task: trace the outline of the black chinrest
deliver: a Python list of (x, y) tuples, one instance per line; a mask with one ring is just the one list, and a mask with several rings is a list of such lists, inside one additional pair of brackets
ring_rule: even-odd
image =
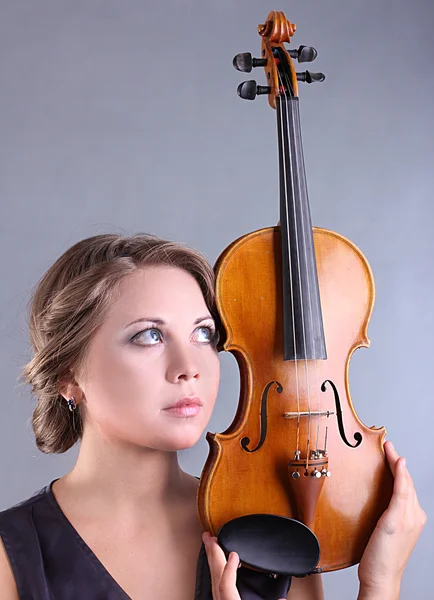
[(222, 526), (218, 534), (218, 542), (227, 555), (231, 552), (236, 552), (245, 566), (270, 574), (296, 576), (303, 576), (312, 572), (319, 562), (320, 550), (318, 541), (314, 533), (307, 526), (296, 520), (271, 514), (253, 514), (234, 519)]

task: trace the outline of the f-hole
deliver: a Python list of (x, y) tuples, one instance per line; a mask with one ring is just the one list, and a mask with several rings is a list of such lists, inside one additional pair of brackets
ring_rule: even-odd
[(326, 384), (329, 383), (333, 390), (334, 394), (338, 426), (341, 437), (345, 444), (352, 448), (358, 447), (362, 442), (362, 435), (360, 432), (356, 432), (353, 437), (357, 444), (352, 445), (348, 440), (346, 436), (344, 428), (342, 411), (341, 404), (338, 391), (334, 383), (330, 380), (325, 380), (321, 386), (321, 391), (324, 392), (326, 391)]
[(255, 452), (261, 448), (266, 438), (268, 421), (267, 420), (267, 411), (268, 397), (269, 391), (272, 385), (277, 385), (276, 390), (279, 394), (283, 391), (283, 387), (278, 381), (272, 381), (267, 384), (263, 392), (261, 401), (260, 416), (260, 438), (258, 443), (256, 447), (252, 449), (248, 447), (251, 441), (249, 437), (245, 437), (241, 439), (241, 447), (247, 452), (251, 453)]

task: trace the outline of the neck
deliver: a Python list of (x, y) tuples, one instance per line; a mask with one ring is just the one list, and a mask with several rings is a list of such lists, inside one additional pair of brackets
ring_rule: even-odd
[(92, 497), (98, 505), (109, 504), (112, 510), (117, 508), (121, 511), (128, 509), (132, 510), (136, 507), (141, 511), (146, 502), (147, 511), (160, 510), (179, 499), (191, 495), (193, 481), (191, 477), (181, 470), (176, 451), (161, 451), (140, 447), (117, 440), (116, 441), (103, 439), (92, 432), (84, 432), (78, 458), (75, 466), (69, 474), (63, 478), (62, 486), (71, 494), (84, 498)]

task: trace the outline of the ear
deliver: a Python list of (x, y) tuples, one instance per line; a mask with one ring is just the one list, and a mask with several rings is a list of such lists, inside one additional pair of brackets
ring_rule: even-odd
[(72, 382), (68, 382), (63, 384), (59, 387), (59, 392), (63, 397), (67, 401), (74, 397), (75, 402), (77, 405), (84, 400), (84, 394), (82, 390), (78, 384), (73, 380)]

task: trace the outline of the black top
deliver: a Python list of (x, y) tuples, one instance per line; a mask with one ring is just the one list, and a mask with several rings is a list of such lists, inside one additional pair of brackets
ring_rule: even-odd
[[(0, 513), (0, 534), (12, 567), (21, 600), (132, 600), (117, 583), (67, 519), (60, 507), (52, 491), (53, 482), (29, 499)], [(237, 584), (242, 600), (275, 600), (286, 596), (289, 585), (285, 578), (274, 580), (268, 576), (240, 567), (237, 576)], [(203, 543), (198, 558), (195, 595), (193, 600), (212, 600), (210, 573)]]

